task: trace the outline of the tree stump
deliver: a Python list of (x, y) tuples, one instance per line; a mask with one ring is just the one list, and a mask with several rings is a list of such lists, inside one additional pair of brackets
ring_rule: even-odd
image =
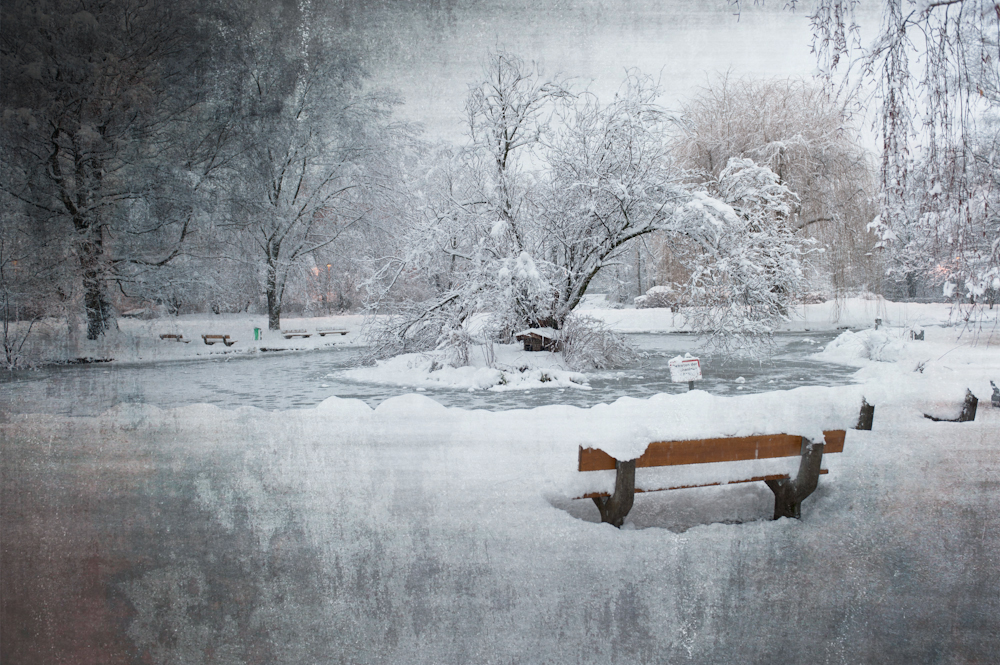
[(952, 419), (940, 418), (926, 414), (923, 416), (936, 422), (974, 422), (978, 405), (978, 399), (971, 391), (967, 389), (966, 395), (958, 418)]
[(975, 420), (978, 403), (978, 398), (975, 397), (971, 391), (967, 389), (965, 399), (963, 403), (963, 407), (958, 419), (957, 422), (971, 422)]
[(875, 407), (867, 403), (867, 401), (863, 399), (858, 422), (855, 428), (857, 430), (866, 430), (870, 431), (872, 429)]

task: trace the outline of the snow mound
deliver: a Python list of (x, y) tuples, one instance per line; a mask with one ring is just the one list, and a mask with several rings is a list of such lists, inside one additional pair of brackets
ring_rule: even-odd
[(445, 363), (439, 353), (405, 354), (377, 362), (376, 366), (346, 370), (340, 376), (354, 381), (385, 384), (416, 388), (446, 388), (495, 391), (524, 390), (536, 388), (567, 388), (590, 389), (584, 374), (566, 369), (559, 355), (547, 352), (519, 352), (520, 345), (498, 345), (492, 350), (493, 358), (488, 364), (485, 359), (491, 354), (483, 350), (470, 353), (471, 358), (484, 358), (467, 366), (454, 367)]
[[(390, 398), (371, 411), (356, 400), (331, 399), (323, 402), (316, 416), (337, 426), (326, 431), (331, 445), (360, 436), (371, 446), (383, 447), (405, 439), (412, 446), (439, 445), (445, 442), (464, 448), (488, 444), (491, 450), (507, 451), (515, 458), (522, 454), (542, 455), (546, 484), (566, 496), (580, 496), (591, 491), (611, 491), (615, 472), (577, 472), (577, 448), (599, 448), (619, 460), (638, 459), (652, 442), (747, 436), (786, 433), (822, 442), (824, 430), (847, 429), (857, 424), (862, 398), (861, 385), (834, 388), (816, 387), (732, 397), (720, 397), (698, 390), (680, 394), (659, 394), (646, 399), (626, 398), (588, 408), (559, 405), (495, 412), (448, 408), (423, 395), (407, 395)], [(727, 481), (744, 477), (795, 472), (798, 458), (780, 458), (720, 464), (699, 464), (660, 469), (644, 469), (636, 476), (637, 487), (649, 489)]]
[(573, 452), (578, 446), (598, 448), (618, 459), (626, 460), (640, 457), (650, 442), (787, 433), (822, 441), (824, 430), (851, 428), (856, 424), (862, 401), (862, 386), (810, 387), (733, 397), (716, 396), (699, 390), (678, 394), (658, 394), (646, 399), (623, 397), (610, 404), (599, 404), (589, 408), (560, 405), (543, 406), (525, 410), (490, 412), (444, 407), (429, 397), (411, 394), (392, 398), (368, 412), (355, 400), (330, 399), (321, 404), (322, 415), (346, 422), (353, 418), (369, 418), (388, 431), (411, 429), (415, 418), (427, 420), (429, 427), (445, 438), (456, 436), (456, 432), (489, 431), (492, 444), (517, 446), (526, 441), (545, 441), (547, 445)]
[(904, 355), (906, 344), (899, 331), (893, 330), (878, 330), (870, 329), (857, 332), (846, 331), (828, 344), (824, 350), (816, 354), (817, 358), (833, 362), (839, 362), (847, 364), (855, 364), (859, 361), (896, 362)]

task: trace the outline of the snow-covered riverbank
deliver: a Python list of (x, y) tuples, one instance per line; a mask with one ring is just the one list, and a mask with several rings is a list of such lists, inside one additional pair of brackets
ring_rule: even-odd
[[(363, 332), (364, 316), (356, 315), (282, 319), (282, 331), (304, 330), (311, 336), (286, 338), (278, 331), (268, 331), (266, 316), (201, 314), (145, 320), (126, 318), (118, 319), (118, 329), (95, 341), (86, 340), (81, 325), (70, 326), (65, 321), (47, 320), (36, 324), (22, 351), (24, 358), (36, 363), (72, 362), (84, 359), (127, 363), (204, 358), (283, 351), (302, 351), (364, 344)], [(883, 327), (898, 328), (904, 335), (910, 327), (938, 326), (949, 330), (956, 337), (982, 339), (988, 344), (1000, 344), (1000, 308), (975, 310), (970, 320), (968, 309), (956, 309), (946, 304), (894, 303), (879, 299), (851, 299), (796, 307), (781, 331), (815, 331), (871, 328), (879, 318)], [(604, 321), (615, 331), (625, 333), (664, 333), (689, 331), (683, 316), (668, 309), (613, 309), (601, 306), (602, 298), (590, 300), (599, 306), (581, 309), (580, 313)], [(201, 335), (228, 335), (234, 343), (230, 347), (220, 343), (205, 345)], [(164, 335), (182, 335), (188, 344), (160, 338)], [(333, 334), (319, 336), (320, 330), (347, 330), (347, 335)], [(259, 331), (259, 339), (255, 339), (255, 329)]]
[[(357, 315), (283, 319), (282, 331), (307, 330), (311, 336), (286, 338), (280, 331), (268, 331), (267, 316), (239, 314), (199, 314), (150, 319), (118, 318), (116, 328), (95, 341), (86, 339), (82, 325), (70, 326), (65, 321), (44, 320), (36, 324), (22, 352), (26, 359), (35, 363), (57, 363), (91, 361), (128, 363), (194, 359), (284, 351), (300, 351), (359, 344), (364, 317)], [(230, 346), (219, 340), (207, 345), (202, 335), (228, 335)], [(324, 330), (346, 330), (347, 334), (318, 335)], [(181, 341), (160, 335), (180, 336)]]

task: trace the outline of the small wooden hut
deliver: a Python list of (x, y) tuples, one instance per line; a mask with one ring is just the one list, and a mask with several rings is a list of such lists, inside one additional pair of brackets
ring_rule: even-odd
[(525, 351), (547, 351), (556, 352), (560, 350), (560, 332), (552, 328), (532, 328), (516, 333), (515, 338), (519, 341), (523, 342)]

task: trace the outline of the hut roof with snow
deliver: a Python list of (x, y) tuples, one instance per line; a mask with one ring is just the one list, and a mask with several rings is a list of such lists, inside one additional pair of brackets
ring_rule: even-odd
[(559, 331), (549, 327), (543, 328), (532, 328), (521, 331), (515, 334), (515, 338), (519, 341), (523, 342), (525, 351), (558, 351), (561, 336)]

